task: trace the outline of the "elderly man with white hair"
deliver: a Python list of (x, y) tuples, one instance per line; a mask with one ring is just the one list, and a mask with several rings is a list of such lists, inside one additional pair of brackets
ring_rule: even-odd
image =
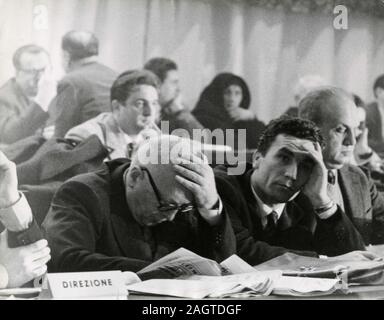
[(214, 175), (204, 156), (198, 143), (187, 139), (165, 135), (149, 139), (140, 146), (131, 162), (126, 159), (118, 159), (106, 163), (100, 171), (77, 176), (66, 182), (54, 197), (50, 210), (43, 224), (52, 250), (52, 264), (48, 270), (59, 272), (94, 271), (109, 270), (137, 271), (182, 246), (204, 257), (220, 261), (235, 253), (235, 241), (233, 231), (225, 209), (222, 205), (216, 189)]

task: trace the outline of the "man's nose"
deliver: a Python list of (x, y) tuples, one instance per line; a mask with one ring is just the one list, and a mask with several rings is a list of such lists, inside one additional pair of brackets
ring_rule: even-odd
[(344, 145), (349, 146), (354, 146), (356, 143), (356, 136), (353, 130), (349, 130), (344, 140)]
[(286, 167), (285, 176), (288, 177), (293, 180), (296, 180), (297, 176), (297, 164), (295, 163), (291, 163), (290, 165)]
[(142, 114), (143, 116), (147, 117), (151, 116), (154, 112), (154, 108), (148, 104), (146, 104), (143, 109)]

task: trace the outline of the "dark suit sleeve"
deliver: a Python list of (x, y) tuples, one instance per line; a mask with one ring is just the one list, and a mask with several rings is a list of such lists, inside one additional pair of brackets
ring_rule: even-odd
[(366, 107), (366, 125), (368, 129), (368, 138), (369, 146), (374, 150), (379, 153), (384, 151), (384, 145), (383, 141), (381, 123), (382, 119), (376, 103), (374, 103)]
[(256, 265), (288, 252), (292, 252), (300, 255), (317, 257), (318, 256), (315, 252), (309, 251), (300, 251), (292, 250), (281, 247), (269, 245), (268, 243), (254, 239), (248, 228), (244, 224), (240, 217), (247, 210), (245, 207), (245, 200), (242, 201), (243, 197), (240, 190), (231, 183), (232, 178), (228, 177), (216, 170), (216, 181), (218, 192), (222, 200), (225, 209), (230, 218), (236, 239), (237, 253), (239, 256), (251, 265)]
[(76, 87), (68, 80), (59, 82), (57, 91), (57, 95), (54, 99), (49, 107), (50, 116), (53, 123), (55, 127), (55, 137), (63, 138), (69, 129), (70, 129), (77, 124), (77, 119), (80, 115), (80, 110), (78, 109), (78, 105)]
[(374, 182), (370, 177), (368, 180), (370, 193), (372, 204), (372, 225), (371, 244), (384, 244), (384, 197), (382, 193), (378, 191)]
[(4, 101), (0, 101), (0, 141), (7, 144), (10, 144), (34, 134), (36, 130), (37, 130), (43, 126), (48, 117), (48, 113), (43, 111), (35, 102), (31, 102), (23, 112), (22, 114), (18, 114)]
[(234, 254), (236, 254), (236, 241), (235, 237), (230, 220), (226, 212), (224, 207), (221, 216), (221, 220), (219, 224), (215, 226), (210, 225), (199, 215), (198, 234), (197, 238), (199, 242), (198, 247), (200, 248), (199, 251), (202, 255), (206, 257), (214, 260), (220, 262), (224, 260)]
[(34, 218), (31, 224), (28, 229), (18, 232), (14, 232), (8, 231), (8, 244), (10, 248), (14, 248), (31, 244), (39, 240), (43, 239), (43, 234), (35, 219)]
[(62, 186), (54, 197), (50, 210), (43, 224), (51, 250), (52, 261), (49, 267), (49, 271), (64, 272), (95, 271), (115, 270), (130, 271), (136, 272), (149, 264), (149, 262), (141, 260), (128, 258), (120, 256), (108, 256), (104, 254), (96, 252), (96, 245), (101, 236), (106, 225), (105, 221), (106, 217), (105, 212), (107, 210), (102, 198), (98, 196), (94, 190), (88, 186), (82, 183), (74, 181), (69, 181)]
[(337, 210), (332, 216), (327, 219), (323, 219), (317, 218), (317, 225), (314, 236), (314, 244), (316, 252), (323, 255), (331, 256), (335, 256), (347, 253), (348, 252), (356, 250), (365, 250), (365, 245), (362, 237), (350, 220), (339, 206)]

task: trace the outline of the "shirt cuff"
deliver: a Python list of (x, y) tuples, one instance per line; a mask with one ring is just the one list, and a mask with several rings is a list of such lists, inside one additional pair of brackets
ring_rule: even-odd
[(33, 217), (31, 209), (23, 193), (19, 192), (19, 197), (18, 201), (9, 207), (0, 209), (0, 220), (3, 224), (8, 230), (13, 232), (17, 232), (28, 229), (29, 225), (33, 222)]
[(8, 273), (6, 269), (3, 265), (0, 264), (0, 289), (3, 289), (7, 287), (8, 285), (8, 281), (9, 281), (8, 277)]
[[(198, 210), (201, 216), (210, 224), (216, 225), (219, 220), (221, 214), (223, 210), (223, 206), (220, 197), (218, 199), (219, 205), (218, 203), (218, 208), (214, 209), (210, 209), (199, 208)], [(213, 217), (207, 219), (206, 217)]]

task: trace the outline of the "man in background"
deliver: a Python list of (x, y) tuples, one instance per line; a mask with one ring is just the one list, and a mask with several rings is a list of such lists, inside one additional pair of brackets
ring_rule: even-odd
[(179, 73), (177, 64), (169, 59), (160, 57), (151, 59), (144, 65), (144, 69), (151, 71), (160, 79), (159, 100), (161, 108), (160, 115), (160, 121), (168, 121), (169, 125), (169, 133), (176, 129), (184, 129), (188, 131), (190, 137), (192, 137), (193, 129), (203, 129), (203, 127), (195, 118), (184, 104), (182, 99), (179, 81)]
[(373, 92), (376, 100), (368, 105), (367, 104), (366, 111), (366, 123), (368, 130), (368, 138), (369, 146), (375, 151), (381, 155), (384, 151), (384, 75), (380, 75), (375, 81), (373, 87)]
[(99, 52), (99, 43), (97, 38), (92, 33), (85, 31), (69, 31), (62, 39), (63, 66), (67, 74), (58, 84), (57, 95), (49, 107), (50, 117), (50, 125), (54, 125), (54, 135), (57, 137), (64, 137), (68, 130), (94, 117), (103, 112), (109, 111), (110, 93), (110, 88), (117, 75), (113, 70), (97, 61), (97, 57)]
[(19, 48), (13, 55), (13, 63), (15, 70), (15, 77), (6, 82), (0, 89), (0, 143), (6, 144), (10, 144), (27, 137), (34, 135), (36, 131), (44, 126), (48, 116), (47, 110), (49, 104), (56, 93), (56, 89), (53, 83), (43, 78), (47, 73), (50, 66), (49, 56), (45, 49), (36, 45), (31, 44)]
[(107, 159), (110, 160), (118, 158), (131, 158), (138, 145), (145, 139), (147, 135), (160, 133), (155, 123), (156, 118), (159, 112), (158, 93), (159, 80), (152, 72), (145, 70), (133, 70), (122, 73), (114, 82), (111, 89), (111, 112), (101, 113), (96, 117), (85, 122), (69, 130), (65, 138), (79, 142), (83, 141), (92, 135), (96, 135), (102, 144), (109, 152)]

